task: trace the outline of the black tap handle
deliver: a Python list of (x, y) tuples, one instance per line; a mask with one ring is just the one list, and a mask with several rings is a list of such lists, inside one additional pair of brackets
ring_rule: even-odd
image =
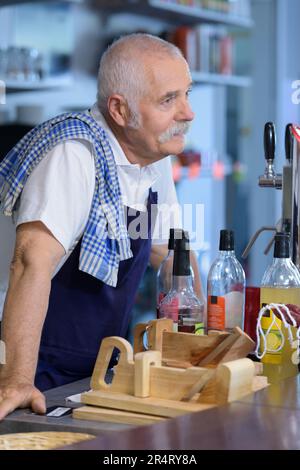
[(287, 125), (285, 131), (285, 148), (286, 158), (289, 162), (291, 161), (292, 153), (293, 141), (292, 128), (292, 124), (290, 123), (288, 124)]
[(275, 127), (274, 123), (270, 122), (269, 122), (265, 124), (264, 131), (264, 146), (265, 156), (266, 160), (274, 160), (275, 156), (276, 136), (275, 131)]

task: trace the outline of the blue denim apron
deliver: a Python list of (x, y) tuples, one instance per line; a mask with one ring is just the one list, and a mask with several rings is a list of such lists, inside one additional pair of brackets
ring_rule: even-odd
[[(153, 225), (153, 208), (157, 203), (157, 193), (150, 190), (147, 205), (147, 211), (143, 212), (134, 211), (134, 215), (130, 215), (131, 209), (127, 208), (127, 225), (129, 232), (133, 257), (127, 260), (120, 262), (117, 287), (112, 287), (107, 285), (88, 274), (78, 269), (81, 240), (77, 245), (67, 260), (52, 281), (47, 314), (42, 333), (35, 384), (42, 391), (91, 376), (102, 339), (108, 336), (117, 336), (126, 337), (132, 308), (139, 284), (148, 264), (151, 247), (151, 225)], [(130, 225), (137, 223), (136, 230), (143, 219), (146, 223), (146, 233), (135, 239), (131, 235)]]

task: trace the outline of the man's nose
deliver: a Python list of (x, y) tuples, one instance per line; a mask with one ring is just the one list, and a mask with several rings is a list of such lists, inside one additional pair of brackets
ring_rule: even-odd
[(178, 110), (177, 111), (177, 116), (176, 116), (178, 120), (192, 121), (194, 119), (195, 115), (191, 108), (190, 103), (187, 101), (183, 101), (180, 105)]

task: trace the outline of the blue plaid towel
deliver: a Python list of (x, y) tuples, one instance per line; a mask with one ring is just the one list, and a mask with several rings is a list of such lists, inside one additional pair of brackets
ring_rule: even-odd
[(6, 215), (11, 216), (16, 207), (16, 203), (30, 174), (47, 153), (56, 145), (68, 139), (84, 139), (92, 143), (94, 148), (96, 176), (95, 187), (89, 218), (82, 239), (79, 265), (79, 269), (86, 272), (109, 285), (115, 287), (118, 279), (119, 261), (133, 257), (130, 247), (130, 241), (126, 225), (115, 161), (106, 133), (97, 123), (89, 113), (64, 113), (37, 126), (22, 138), (18, 143), (6, 156), (0, 164), (0, 210)]

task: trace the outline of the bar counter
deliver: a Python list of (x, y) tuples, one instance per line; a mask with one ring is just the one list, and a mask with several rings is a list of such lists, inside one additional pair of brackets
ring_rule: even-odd
[[(158, 424), (139, 427), (129, 425), (90, 421), (76, 420), (69, 415), (61, 418), (52, 418), (34, 415), (28, 410), (17, 410), (0, 423), (0, 434), (12, 432), (47, 431), (64, 431), (87, 432), (96, 436), (94, 439), (66, 447), (66, 449), (132, 450), (143, 449), (149, 450), (230, 449), (300, 449), (300, 376), (294, 377), (245, 397), (228, 405), (167, 420)], [(74, 383), (46, 392), (47, 406), (55, 405), (60, 406), (65, 405), (65, 397), (87, 390), (89, 386), (89, 379)]]
[(245, 397), (228, 405), (186, 415), (157, 424), (121, 431), (116, 434), (109, 433), (99, 436), (95, 439), (65, 447), (69, 449), (130, 450), (144, 449), (151, 450), (182, 449), (187, 450), (198, 449), (219, 450), (240, 449), (277, 450), (300, 449), (300, 376), (294, 377)]

